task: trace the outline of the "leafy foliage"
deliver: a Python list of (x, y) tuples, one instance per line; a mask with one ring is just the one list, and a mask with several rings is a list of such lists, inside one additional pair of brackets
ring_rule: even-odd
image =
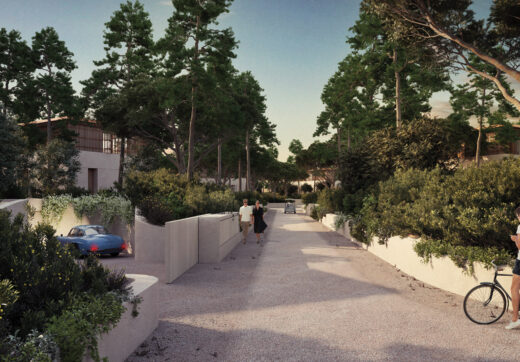
[[(70, 252), (62, 247), (54, 235), (55, 230), (47, 225), (39, 225), (33, 230), (25, 222), (20, 214), (11, 221), (9, 212), (0, 211), (0, 280), (9, 280), (9, 285), (1, 290), (9, 291), (11, 302), (2, 308), (0, 323), (0, 351), (2, 355), (12, 354), (14, 360), (24, 361), (25, 356), (30, 356), (36, 360), (47, 360), (45, 355), (52, 356), (50, 338), (59, 345), (60, 360), (78, 360), (75, 351), (79, 348), (95, 348), (95, 340), (91, 337), (109, 329), (112, 324), (117, 321), (123, 310), (121, 302), (129, 298), (128, 281), (122, 272), (113, 272), (102, 266), (94, 256), (90, 256), (83, 261), (78, 263)], [(73, 340), (63, 337), (68, 334), (72, 337), (80, 333), (88, 334), (89, 338)], [(79, 311), (71, 311), (80, 300)], [(81, 331), (73, 329), (79, 325), (83, 326)], [(39, 335), (37, 331), (42, 331), (42, 338), (34, 336)], [(74, 315), (74, 323), (69, 319)], [(63, 328), (66, 323), (70, 329)], [(49, 325), (56, 325), (54, 329)]]
[(194, 181), (189, 182), (185, 175), (178, 175), (167, 169), (159, 169), (151, 172), (133, 171), (127, 177), (125, 191), (132, 203), (140, 209), (142, 215), (146, 217), (149, 222), (160, 225), (168, 221), (206, 213), (214, 213), (226, 211), (231, 211), (235, 209), (235, 196), (231, 190), (222, 188), (215, 189), (215, 185), (201, 184)]
[(364, 200), (360, 221), (354, 226), (355, 237), (368, 242), (375, 235), (382, 241), (394, 235), (406, 236), (410, 234), (420, 235), (425, 244), (417, 249), (423, 257), (433, 253), (444, 253), (457, 260), (458, 265), (479, 261), (487, 263), (495, 257), (503, 259), (506, 254), (512, 255), (518, 250), (508, 237), (515, 228), (514, 210), (520, 198), (520, 160), (511, 158), (498, 162), (490, 162), (478, 168), (457, 169), (453, 174), (446, 174), (439, 169), (398, 171), (393, 177), (379, 184), (376, 193)]
[(79, 152), (73, 143), (68, 142), (58, 139), (54, 139), (45, 145), (39, 146), (36, 152), (36, 162), (32, 170), (32, 173), (36, 181), (35, 187), (43, 195), (52, 195), (73, 187), (75, 183), (77, 174), (80, 168), (80, 163), (78, 159)]
[(116, 217), (120, 217), (122, 221), (129, 225), (133, 223), (134, 211), (131, 201), (121, 196), (105, 196), (101, 194), (89, 195), (85, 195), (74, 198), (71, 195), (65, 194), (63, 195), (43, 197), (42, 204), (42, 210), (41, 212), (43, 220), (49, 223), (56, 223), (60, 221), (67, 207), (72, 206), (77, 217), (80, 218), (85, 215), (90, 217), (95, 216), (101, 216), (103, 225), (108, 226), (112, 224)]

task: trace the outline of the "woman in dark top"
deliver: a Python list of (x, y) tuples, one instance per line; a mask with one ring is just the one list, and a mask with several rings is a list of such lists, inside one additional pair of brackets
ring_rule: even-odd
[(260, 203), (257, 199), (256, 201), (254, 209), (253, 207), (254, 227), (254, 232), (256, 235), (258, 245), (260, 242), (260, 234), (262, 234), (267, 226), (264, 221), (263, 218), (263, 209), (264, 208), (260, 207)]

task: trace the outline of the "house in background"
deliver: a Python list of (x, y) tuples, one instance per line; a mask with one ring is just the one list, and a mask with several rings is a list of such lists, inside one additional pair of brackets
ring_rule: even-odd
[[(110, 133), (103, 131), (99, 123), (93, 120), (82, 120), (75, 124), (66, 123), (67, 129), (76, 133), (76, 147), (79, 151), (79, 160), (81, 167), (77, 175), (76, 186), (84, 188), (94, 193), (101, 189), (111, 188), (118, 179), (121, 139)], [(125, 144), (125, 157), (129, 155), (135, 155), (142, 144), (141, 141), (128, 140)], [(47, 125), (47, 120), (35, 120), (28, 125), (37, 127), (45, 133)], [(51, 119), (52, 122), (67, 122), (65, 117)]]
[[(520, 157), (520, 125), (516, 124), (512, 124), (513, 130), (517, 136), (517, 140), (506, 145), (501, 145), (496, 142), (496, 131), (492, 131), (502, 126), (496, 125), (486, 128), (484, 134), (486, 138), (487, 146), (486, 151), (482, 154), (481, 159), (483, 162), (500, 160), (507, 157)], [(463, 149), (459, 155), (462, 160), (463, 167), (470, 165), (475, 159), (475, 154), (469, 155)]]

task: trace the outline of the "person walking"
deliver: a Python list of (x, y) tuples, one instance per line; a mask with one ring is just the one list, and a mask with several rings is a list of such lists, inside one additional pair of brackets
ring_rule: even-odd
[[(520, 327), (520, 321), (518, 317), (520, 298), (520, 226), (519, 224), (515, 235), (511, 235), (511, 240), (515, 243), (517, 248), (519, 249), (517, 258), (512, 272), (513, 274), (512, 279), (511, 290), (512, 306), (513, 308), (512, 321), (504, 328), (509, 329), (514, 329)], [(520, 222), (520, 206), (515, 211), (515, 215)]]
[(249, 226), (253, 223), (253, 217), (251, 207), (248, 206), (248, 200), (244, 198), (243, 202), (243, 206), (240, 207), (239, 212), (239, 219), (240, 225), (242, 229), (243, 237), (242, 244), (246, 244), (247, 235), (249, 230)]
[(260, 237), (261, 235), (264, 231), (267, 226), (263, 219), (263, 209), (260, 205), (260, 204), (259, 200), (256, 200), (254, 209), (253, 210), (252, 215), (253, 213), (254, 223), (254, 231), (256, 235), (257, 240), (257, 244), (260, 244)]

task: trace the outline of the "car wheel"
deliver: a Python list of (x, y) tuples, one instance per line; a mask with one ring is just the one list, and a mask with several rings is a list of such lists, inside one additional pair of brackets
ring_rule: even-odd
[(121, 253), (117, 252), (114, 252), (110, 254), (112, 257), (116, 257)]

